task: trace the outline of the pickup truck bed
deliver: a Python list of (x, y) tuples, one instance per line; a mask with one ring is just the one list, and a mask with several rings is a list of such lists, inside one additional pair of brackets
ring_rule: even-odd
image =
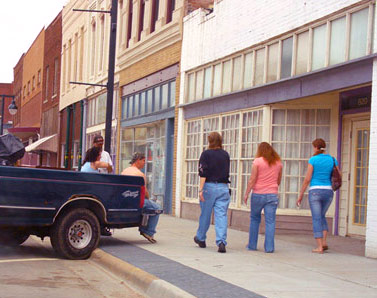
[[(0, 166), (0, 243), (4, 245), (18, 245), (25, 241), (30, 234), (41, 237), (50, 236), (52, 246), (61, 256), (72, 259), (81, 259), (88, 258), (93, 250), (97, 247), (99, 240), (101, 227), (117, 228), (136, 227), (142, 225), (143, 214), (142, 209), (145, 191), (143, 178), (139, 177), (52, 170)], [(151, 216), (155, 215), (147, 213), (143, 216)]]

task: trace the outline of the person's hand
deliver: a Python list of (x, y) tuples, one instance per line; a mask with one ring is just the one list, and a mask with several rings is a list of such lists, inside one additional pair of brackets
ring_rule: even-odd
[(200, 191), (199, 194), (199, 198), (201, 202), (204, 202), (205, 200), (203, 195), (203, 191)]
[(243, 200), (245, 204), (246, 205), (247, 205), (248, 197), (247, 193), (246, 195), (245, 193)]
[(299, 197), (296, 202), (296, 206), (299, 207), (301, 206), (302, 196), (299, 196)]

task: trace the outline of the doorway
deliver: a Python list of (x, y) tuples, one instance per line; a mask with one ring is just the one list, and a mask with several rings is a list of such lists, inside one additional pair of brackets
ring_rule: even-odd
[(352, 122), (352, 129), (350, 144), (351, 142), (350, 161), (350, 179), (348, 215), (348, 229), (347, 234), (365, 236), (366, 228), (367, 203), (368, 187), (368, 176), (369, 156), (370, 120), (356, 120)]

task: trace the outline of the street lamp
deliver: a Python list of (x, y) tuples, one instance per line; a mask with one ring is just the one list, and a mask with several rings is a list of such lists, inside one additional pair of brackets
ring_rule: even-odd
[(0, 130), (0, 135), (3, 135), (4, 117), (4, 112), (5, 98), (8, 97), (12, 98), (12, 101), (8, 108), (9, 112), (11, 115), (15, 115), (16, 114), (18, 109), (15, 103), (15, 99), (14, 101), (15, 96), (11, 95), (0, 95), (1, 99), (2, 97), (1, 112), (1, 120), (0, 125), (1, 123)]

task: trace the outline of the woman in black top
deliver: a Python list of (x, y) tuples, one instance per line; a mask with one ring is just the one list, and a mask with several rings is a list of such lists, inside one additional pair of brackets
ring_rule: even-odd
[(216, 241), (218, 248), (218, 252), (225, 253), (226, 251), (225, 247), (227, 244), (226, 240), (227, 234), (227, 212), (230, 200), (230, 195), (228, 186), (229, 180), (229, 176), (230, 160), (229, 155), (226, 151), (222, 149), (222, 138), (218, 132), (212, 132), (208, 137), (209, 149), (204, 151), (201, 155), (199, 162), (199, 171), (200, 181), (199, 192), (201, 212), (199, 220), (199, 227), (193, 241), (203, 248), (206, 248), (206, 233), (209, 229), (212, 211), (214, 210), (215, 221)]

